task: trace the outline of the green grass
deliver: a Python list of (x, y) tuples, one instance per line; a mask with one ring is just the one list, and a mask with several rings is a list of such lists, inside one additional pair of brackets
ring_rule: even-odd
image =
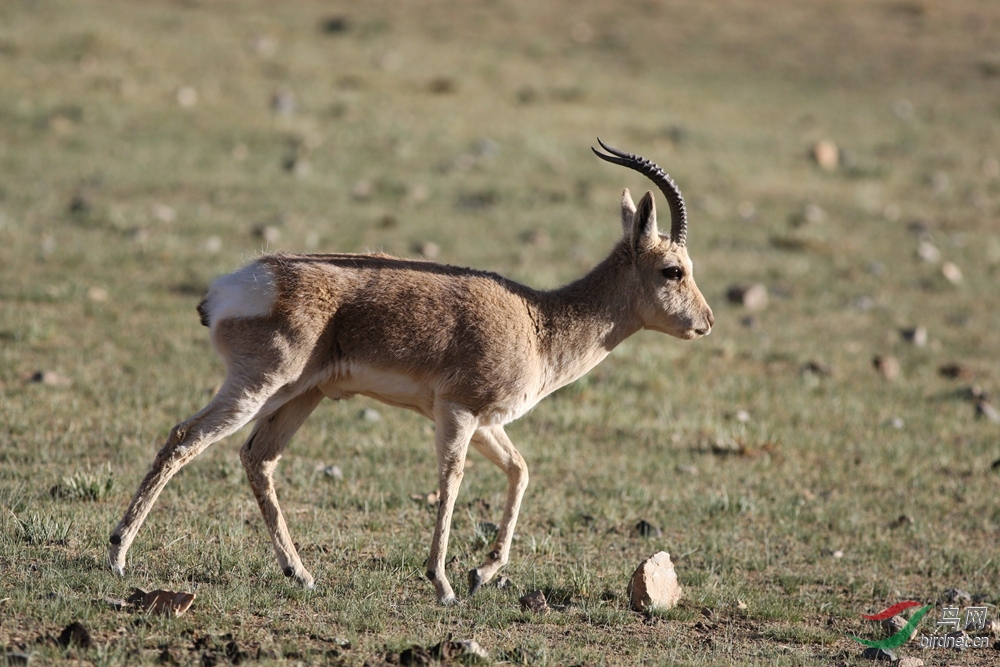
[[(181, 663), (227, 658), (230, 641), (252, 661), (378, 663), (389, 653), (453, 638), (478, 640), (496, 661), (517, 664), (860, 664), (860, 647), (845, 635), (880, 636), (861, 616), (908, 597), (931, 602), (953, 586), (1000, 605), (1000, 562), (996, 558), (998, 425), (976, 417), (967, 387), (1000, 392), (1000, 226), (1000, 115), (995, 60), (1000, 9), (988, 3), (724, 3), (435, 3), (73, 3), (48, 1), (0, 5), (0, 647), (43, 664), (76, 657), (101, 665), (154, 662), (165, 648)], [(131, 550), (124, 580), (105, 567), (107, 537), (171, 426), (206, 404), (223, 375), (194, 309), (209, 281), (267, 250), (415, 253), (427, 241), (439, 245), (441, 261), (489, 269), (542, 288), (567, 282), (600, 260), (617, 239), (620, 188), (642, 194), (649, 184), (588, 154), (595, 136), (658, 161), (676, 179), (691, 207), (689, 248), (718, 325), (709, 338), (687, 343), (644, 331), (626, 342), (586, 378), (552, 396), (508, 430), (532, 471), (504, 590), (488, 588), (455, 609), (438, 608), (423, 573), (435, 511), (410, 496), (434, 491), (436, 476), (429, 421), (363, 400), (323, 405), (297, 435), (276, 473), (282, 505), (318, 591), (292, 589), (280, 572), (235, 451), (246, 431), (213, 447), (169, 483)], [(462, 596), (465, 571), (483, 559), (489, 537), (479, 524), (499, 521), (507, 481), (475, 453), (456, 508), (449, 575)], [(628, 611), (625, 586), (638, 561), (658, 550), (670, 551), (687, 595), (679, 608), (646, 616)], [(127, 597), (133, 587), (195, 591), (192, 610), (176, 620), (113, 611), (105, 599)], [(767, 284), (771, 304), (752, 316), (724, 297), (730, 284)], [(850, 152), (842, 167), (823, 172), (808, 153), (824, 137)], [(566, 609), (541, 617), (520, 610), (517, 598), (537, 588)], [(72, 620), (90, 628), (94, 649), (63, 648), (54, 640)], [(872, 369), (874, 355), (897, 356), (901, 378), (887, 382)], [(294, 92), (296, 111), (282, 116), (269, 106), (278, 88)], [(926, 326), (928, 345), (908, 344), (898, 330)], [(941, 249), (937, 264), (916, 259), (920, 239)], [(662, 537), (637, 537), (631, 529), (642, 518), (662, 529)], [(955, 361), (969, 370), (961, 380), (946, 379), (937, 369)], [(944, 260), (960, 266), (964, 280), (954, 285), (941, 275)], [(962, 664), (990, 664), (995, 652), (969, 650)], [(346, 16), (345, 32), (323, 33), (321, 20)], [(190, 109), (177, 102), (185, 85), (198, 93)], [(52, 385), (30, 380), (39, 370), (60, 374)], [(903, 647), (931, 663), (949, 656)], [(806, 371), (809, 361), (831, 366), (830, 375)], [(363, 407), (378, 408), (380, 421), (358, 418)], [(322, 472), (340, 465), (342, 481)]]

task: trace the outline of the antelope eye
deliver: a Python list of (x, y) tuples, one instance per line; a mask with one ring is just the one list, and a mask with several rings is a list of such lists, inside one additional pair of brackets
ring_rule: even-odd
[(679, 280), (684, 277), (684, 272), (682, 268), (675, 266), (670, 266), (672, 267), (667, 267), (661, 270), (661, 273), (665, 279), (670, 280)]

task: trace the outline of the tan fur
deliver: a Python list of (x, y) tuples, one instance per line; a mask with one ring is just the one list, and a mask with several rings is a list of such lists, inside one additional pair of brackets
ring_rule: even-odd
[[(254, 420), (257, 425), (239, 453), (285, 574), (310, 587), (313, 579), (301, 563), (284, 521), (273, 485), (273, 473), (285, 445), (324, 396), (337, 399), (359, 394), (416, 411), (434, 421), (439, 477), (439, 509), (427, 571), (442, 604), (456, 600), (444, 569), (452, 513), (470, 443), (504, 471), (510, 484), (499, 535), (485, 563), (468, 574), (472, 593), (507, 562), (516, 519), (528, 478), (526, 464), (503, 431), (503, 425), (525, 414), (545, 396), (585, 374), (622, 341), (643, 327), (687, 339), (709, 333), (715, 320), (695, 283), (686, 249), (659, 235), (651, 192), (635, 207), (626, 189), (622, 201), (623, 238), (606, 259), (582, 279), (555, 291), (540, 292), (488, 272), (378, 255), (268, 255), (215, 283), (199, 310), (227, 367), (227, 378), (217, 397), (197, 415), (175, 427), (112, 535), (111, 565), (121, 573), (127, 550), (161, 490), (172, 475), (207, 446)], [(676, 266), (684, 276), (666, 279), (662, 270)]]

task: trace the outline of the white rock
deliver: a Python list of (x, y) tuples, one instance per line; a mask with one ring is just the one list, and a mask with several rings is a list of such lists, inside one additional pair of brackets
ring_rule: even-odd
[(675, 607), (683, 594), (682, 589), (678, 582), (674, 566), (670, 559), (669, 553), (660, 551), (641, 563), (633, 574), (627, 590), (632, 610), (645, 611), (649, 609), (667, 610)]
[(923, 667), (924, 663), (921, 659), (913, 657), (902, 657), (896, 662), (896, 667)]

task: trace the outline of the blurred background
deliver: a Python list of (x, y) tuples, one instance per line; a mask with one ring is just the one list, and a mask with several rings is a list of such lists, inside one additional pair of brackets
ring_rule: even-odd
[[(1000, 373), (1000, 4), (988, 0), (596, 1), (148, 2), (13, 0), (0, 4), (0, 502), (5, 564), (34, 563), (42, 574), (18, 578), (0, 641), (21, 648), (80, 612), (78, 603), (117, 587), (101, 570), (105, 538), (170, 426), (205, 405), (223, 375), (193, 308), (211, 281), (263, 252), (385, 252), (492, 270), (539, 288), (554, 288), (590, 270), (618, 240), (621, 189), (640, 195), (652, 185), (589, 154), (596, 137), (659, 163), (678, 182), (690, 209), (689, 248), (718, 325), (709, 338), (687, 344), (643, 331), (586, 379), (561, 392), (511, 429), (533, 472), (509, 574), (521, 589), (541, 587), (581, 612), (536, 625), (498, 590), (449, 618), (433, 608), (421, 568), (434, 512), (410, 497), (434, 491), (430, 434), (419, 418), (362, 401), (320, 409), (288, 451), (279, 483), (308, 567), (343, 588), (289, 602), (230, 442), (214, 448), (171, 483), (136, 543), (134, 585), (195, 587), (207, 602), (190, 623), (234, 633), (209, 605), (246, 615), (260, 605), (297, 607), (278, 627), (291, 636), (316, 619), (352, 636), (362, 652), (423, 639), (426, 626), (481, 627), (493, 650), (570, 660), (597, 659), (610, 645), (644, 659), (724, 660), (726, 640), (738, 654), (805, 662), (858, 652), (843, 638), (864, 608), (903, 594), (933, 599), (950, 586), (996, 596), (998, 413), (990, 399)], [(640, 557), (662, 547), (675, 555), (690, 605), (650, 624), (626, 611), (622, 581)], [(459, 568), (481, 558), (482, 522), (498, 521), (505, 480), (479, 459), (467, 477), (455, 528)], [(247, 621), (240, 640), (268, 648), (279, 643), (260, 619)], [(703, 607), (731, 619), (701, 631), (705, 643), (689, 635)], [(90, 611), (117, 659), (113, 617)], [(568, 640), (550, 625), (573, 621), (590, 629)], [(28, 602), (53, 589), (64, 596), (33, 611)], [(656, 525), (653, 537), (630, 529), (640, 518)], [(524, 640), (503, 634), (509, 622), (523, 623)], [(401, 566), (367, 568), (373, 555)], [(387, 589), (414, 607), (392, 608)], [(176, 626), (153, 631), (179, 642)]]

